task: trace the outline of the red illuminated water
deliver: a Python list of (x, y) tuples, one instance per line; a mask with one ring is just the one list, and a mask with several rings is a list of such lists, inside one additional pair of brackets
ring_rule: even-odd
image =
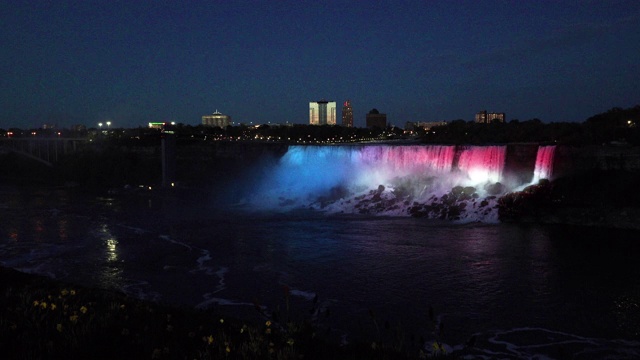
[(399, 171), (403, 173), (415, 172), (432, 171), (439, 173), (447, 173), (451, 171), (452, 165), (456, 150), (455, 146), (368, 146), (360, 149), (360, 158), (362, 162), (372, 167), (381, 166), (392, 172)]
[(556, 146), (540, 146), (538, 149), (536, 159), (533, 179), (532, 183), (537, 183), (541, 179), (545, 179), (552, 180), (553, 170), (554, 161)]
[(505, 161), (506, 151), (506, 146), (475, 146), (464, 148), (461, 152), (458, 164), (459, 169), (468, 174), (471, 181), (475, 183), (494, 182), (499, 182), (501, 179)]

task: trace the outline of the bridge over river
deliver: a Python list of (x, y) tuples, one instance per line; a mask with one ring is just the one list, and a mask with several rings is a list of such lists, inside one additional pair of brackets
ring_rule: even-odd
[(62, 155), (75, 152), (81, 149), (90, 140), (86, 138), (66, 138), (54, 137), (48, 138), (28, 137), (22, 138), (0, 138), (0, 153), (7, 152), (13, 152), (42, 163), (50, 167), (59, 160)]

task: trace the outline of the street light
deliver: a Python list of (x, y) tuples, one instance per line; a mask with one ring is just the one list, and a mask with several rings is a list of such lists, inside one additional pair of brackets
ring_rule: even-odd
[(110, 121), (107, 121), (106, 124), (108, 128), (110, 127), (111, 123)]
[(98, 124), (99, 128), (101, 129), (103, 125), (103, 123), (101, 122), (99, 123)]

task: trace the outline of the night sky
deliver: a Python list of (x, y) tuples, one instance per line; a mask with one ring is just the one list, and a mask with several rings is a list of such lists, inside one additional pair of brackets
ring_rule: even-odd
[(640, 104), (640, 1), (284, 1), (4, 1), (0, 7), (0, 128), (37, 128), (48, 122), (64, 128), (79, 123), (95, 128), (98, 122), (112, 121), (114, 127), (139, 127), (150, 121), (172, 121), (193, 125), (201, 124), (201, 116), (217, 110), (232, 117), (233, 122), (256, 123), (308, 123), (308, 102), (324, 99), (337, 101), (339, 117), (342, 101), (351, 99), (356, 126), (364, 126), (364, 115), (373, 108), (387, 114), (389, 123), (403, 127), (406, 121), (472, 120), (478, 110), (505, 112), (508, 120), (538, 118), (545, 122), (578, 122), (614, 107), (629, 107)]

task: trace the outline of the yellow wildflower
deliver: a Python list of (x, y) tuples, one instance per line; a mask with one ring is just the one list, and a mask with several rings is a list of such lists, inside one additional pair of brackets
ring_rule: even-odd
[(75, 315), (71, 315), (69, 318), (69, 319), (72, 323), (76, 323), (79, 317), (77, 316), (79, 315), (73, 314)]
[(39, 301), (37, 300), (36, 299), (33, 303), (33, 306), (36, 307), (39, 305)]
[(43, 301), (43, 302), (40, 303), (40, 305), (42, 309), (46, 309), (47, 307), (47, 303)]
[(120, 305), (120, 309), (125, 309), (125, 304), (121, 304), (123, 305)]
[(266, 321), (265, 325), (268, 327), (272, 324), (271, 321), (267, 320), (269, 321)]
[(61, 290), (61, 295), (64, 296), (68, 295), (69, 293), (70, 292), (66, 289), (62, 289), (64, 290)]
[(58, 332), (62, 332), (63, 329), (62, 324), (58, 323), (56, 327), (56, 328)]
[(271, 328), (267, 328), (265, 332), (267, 334), (271, 334)]
[(209, 335), (206, 339), (207, 342), (210, 346), (214, 341), (214, 339), (212, 335)]
[(83, 306), (80, 308), (80, 312), (83, 312), (81, 313), (86, 314), (88, 310), (87, 307)]
[(222, 318), (219, 320), (222, 325), (224, 323), (224, 319)]
[(229, 346), (226, 347), (226, 352), (229, 353), (231, 352), (231, 350)]
[(57, 306), (55, 306), (57, 305), (53, 303), (50, 305), (50, 309), (53, 310), (55, 310)]
[(293, 346), (294, 344), (294, 340), (291, 338), (289, 338), (287, 342), (288, 345)]
[(76, 291), (72, 289), (71, 291), (70, 289), (70, 295), (74, 296), (75, 294), (76, 296)]
[(446, 350), (442, 344), (436, 341), (432, 344), (433, 350), (436, 353), (440, 352), (442, 353), (446, 353)]

